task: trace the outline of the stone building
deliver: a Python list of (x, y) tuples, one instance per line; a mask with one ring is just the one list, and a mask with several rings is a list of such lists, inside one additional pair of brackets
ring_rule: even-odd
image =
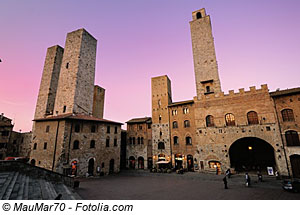
[(126, 122), (127, 124), (127, 148), (126, 146), (127, 167), (131, 169), (152, 169), (152, 131), (151, 127), (152, 123), (151, 117), (145, 117), (143, 118), (135, 118), (130, 120)]
[(103, 119), (105, 90), (99, 86), (94, 85), (96, 53), (97, 40), (84, 29), (80, 29), (67, 34), (65, 48), (55, 46), (48, 48), (44, 66), (36, 108), (33, 126), (30, 159), (32, 164), (60, 173), (80, 175), (93, 175), (103, 173), (118, 172), (120, 168), (121, 123)]
[(8, 148), (10, 146), (8, 146), (11, 140), (10, 138), (12, 133), (13, 127), (12, 120), (4, 116), (3, 112), (0, 116), (0, 160), (1, 160), (8, 156), (9, 153)]
[(152, 78), (152, 154), (154, 163), (163, 160), (170, 161), (174, 168), (185, 168), (190, 171), (216, 171), (223, 172), (229, 168), (239, 171), (266, 171), (268, 166), (284, 175), (300, 176), (300, 150), (299, 135), (300, 88), (278, 91), (270, 93), (267, 85), (263, 84), (259, 90), (251, 86), (250, 90), (240, 89), (238, 93), (231, 90), (226, 94), (222, 91), (219, 77), (210, 17), (206, 13), (204, 8), (192, 13), (192, 21), (190, 22), (196, 86), (197, 92), (195, 97), (191, 100), (176, 102), (172, 102), (171, 81), (166, 75)]

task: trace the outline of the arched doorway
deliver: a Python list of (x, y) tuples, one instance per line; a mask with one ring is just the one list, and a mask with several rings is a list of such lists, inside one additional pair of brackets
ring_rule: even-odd
[(263, 140), (258, 138), (252, 137), (245, 137), (247, 138), (242, 138), (234, 142), (230, 147), (229, 152), (231, 167), (236, 169), (235, 170), (239, 172), (244, 171), (248, 171), (267, 170), (267, 167), (275, 167), (276, 165), (274, 153), (274, 148), (270, 144)]
[(77, 162), (75, 159), (73, 162), (72, 160), (71, 167), (71, 175), (72, 175), (76, 176), (77, 174)]
[(36, 162), (35, 159), (32, 159), (30, 163), (31, 165), (35, 166)]
[(182, 160), (182, 155), (180, 154), (175, 154), (175, 170), (180, 169), (183, 167), (182, 162), (183, 158)]
[(131, 169), (135, 169), (135, 158), (132, 156), (130, 156), (129, 159), (129, 168)]
[(88, 163), (88, 173), (89, 175), (93, 175), (94, 173), (94, 160), (95, 159), (91, 158)]
[(109, 169), (109, 173), (114, 173), (114, 159), (111, 159), (110, 162)]
[(142, 157), (138, 157), (138, 168), (140, 169), (144, 169), (144, 158)]
[(193, 160), (193, 156), (191, 155), (187, 155), (187, 167), (188, 171), (193, 171), (193, 165), (194, 167)]
[(293, 177), (296, 178), (300, 178), (300, 155), (291, 155), (290, 158), (291, 165), (292, 169)]

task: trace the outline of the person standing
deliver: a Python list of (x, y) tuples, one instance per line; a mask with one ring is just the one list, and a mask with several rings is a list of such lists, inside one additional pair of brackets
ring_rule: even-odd
[(223, 179), (224, 185), (224, 189), (228, 189), (227, 182), (227, 180), (226, 175)]
[(246, 182), (246, 186), (249, 187), (250, 187), (250, 184), (251, 180), (249, 175), (248, 174), (247, 172), (245, 175)]

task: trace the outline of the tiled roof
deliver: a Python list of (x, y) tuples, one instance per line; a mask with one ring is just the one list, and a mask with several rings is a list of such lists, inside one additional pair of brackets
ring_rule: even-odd
[(283, 96), (294, 94), (300, 93), (300, 86), (299, 88), (295, 88), (283, 90), (273, 91), (275, 92), (270, 92), (270, 96), (272, 97)]
[(180, 105), (191, 104), (195, 102), (192, 100), (186, 100), (188, 101), (175, 102), (169, 105), (169, 107)]
[(127, 124), (134, 123), (144, 123), (148, 122), (151, 123), (152, 122), (152, 118), (150, 117), (145, 117), (143, 118), (134, 118), (126, 122)]
[(80, 114), (76, 114), (68, 113), (69, 114), (65, 114), (54, 116), (42, 118), (32, 120), (35, 121), (42, 121), (55, 120), (72, 119), (76, 120), (91, 121), (95, 121), (105, 123), (119, 124), (121, 125), (123, 124), (119, 122), (109, 121), (111, 120), (102, 119), (87, 115)]

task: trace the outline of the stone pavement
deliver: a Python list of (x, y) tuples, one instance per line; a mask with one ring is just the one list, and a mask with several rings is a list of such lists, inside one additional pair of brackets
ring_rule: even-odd
[(257, 182), (257, 175), (251, 175), (252, 187), (245, 187), (245, 180), (244, 175), (235, 175), (228, 179), (228, 190), (224, 189), (223, 179), (224, 175), (218, 175), (190, 172), (180, 175), (173, 173), (169, 174), (165, 173), (151, 173), (147, 171), (131, 171), (127, 170), (115, 175), (110, 175), (105, 177), (81, 179), (80, 187), (77, 191), (80, 196), (84, 199), (113, 200), (228, 200), (267, 200), (288, 199), (300, 200), (300, 194), (284, 191), (281, 187), (281, 180), (277, 180), (273, 177), (264, 176), (264, 182)]

